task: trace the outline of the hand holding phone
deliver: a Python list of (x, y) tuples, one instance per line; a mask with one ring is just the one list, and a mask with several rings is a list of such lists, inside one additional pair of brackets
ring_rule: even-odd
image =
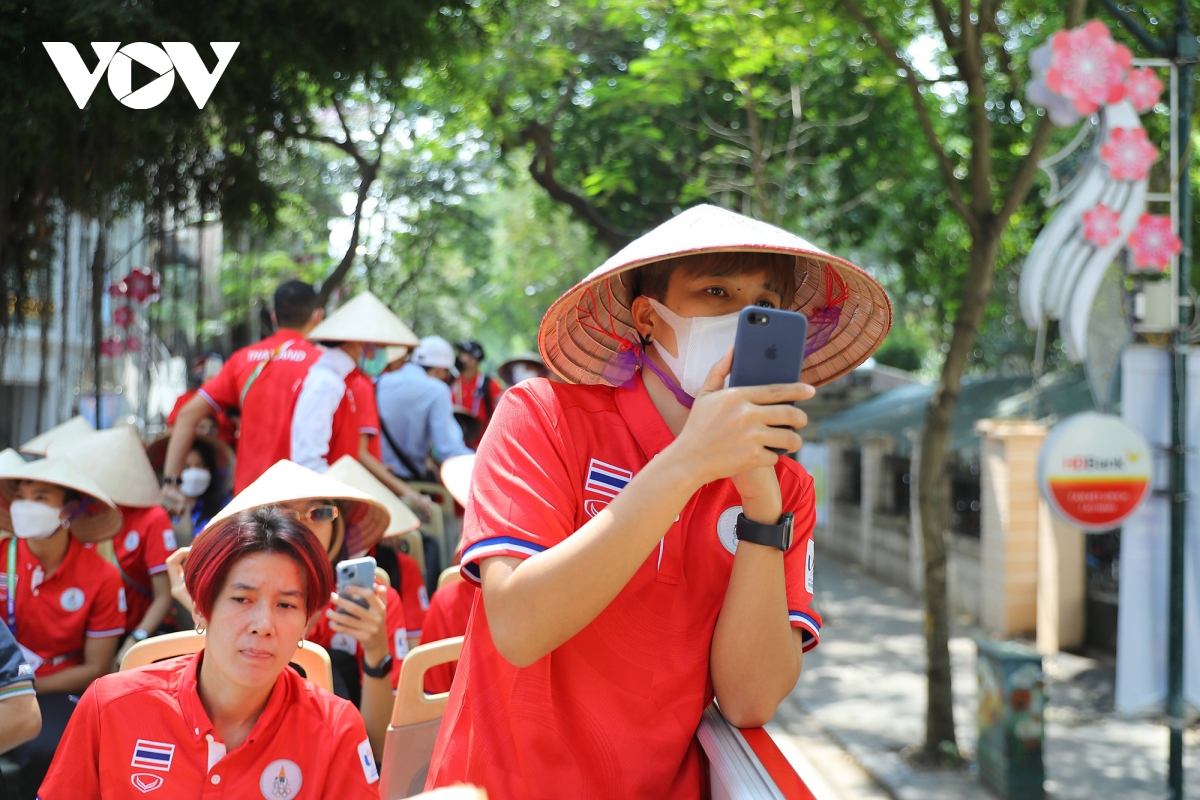
[[(808, 322), (803, 314), (778, 309), (750, 306), (743, 309), (739, 317), (729, 383), (729, 387), (798, 383), (801, 378)], [(783, 450), (771, 448), (775, 452), (782, 454)]]
[(368, 600), (345, 592), (347, 586), (357, 586), (369, 592), (374, 589), (376, 560), (370, 556), (338, 562), (335, 571), (338, 595), (364, 608), (369, 608)]

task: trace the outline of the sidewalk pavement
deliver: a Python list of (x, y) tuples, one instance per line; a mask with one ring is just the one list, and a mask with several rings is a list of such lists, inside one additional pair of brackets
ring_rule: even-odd
[[(826, 557), (817, 564), (817, 609), (823, 616), (821, 644), (805, 656), (801, 680), (768, 728), (820, 800), (868, 800), (889, 795), (900, 800), (956, 800), (992, 797), (977, 780), (974, 765), (954, 772), (916, 771), (901, 755), (922, 742), (926, 694), (922, 616), (919, 600), (904, 590), (888, 586), (856, 567)], [(1064, 653), (1044, 658), (1047, 698), (1045, 754), (1049, 798), (1157, 800), (1166, 796), (1167, 729), (1161, 722), (1117, 717), (1112, 710), (1113, 669), (1091, 659)], [(951, 652), (956, 725), (960, 748), (973, 759), (975, 751), (976, 678), (974, 637), (984, 636), (979, 628), (952, 624)], [(1200, 797), (1200, 728), (1194, 725), (1185, 734), (1185, 797)], [(854, 761), (850, 763), (829, 744), (835, 741)], [(874, 787), (862, 779), (863, 770), (878, 784)]]

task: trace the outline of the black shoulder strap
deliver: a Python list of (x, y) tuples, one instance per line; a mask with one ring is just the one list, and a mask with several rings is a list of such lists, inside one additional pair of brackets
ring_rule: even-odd
[[(381, 410), (379, 414), (380, 429), (392, 450), (408, 471), (411, 476), (411, 480), (419, 481), (424, 479), (425, 471), (418, 469), (411, 459), (396, 442), (388, 430)], [(377, 382), (376, 387), (376, 396), (377, 406), (379, 406), (379, 388)]]
[(485, 374), (481, 385), (482, 399), (482, 404), (487, 413), (489, 421), (494, 411), (494, 404), (490, 390), (492, 385), (492, 380), (489, 376)]

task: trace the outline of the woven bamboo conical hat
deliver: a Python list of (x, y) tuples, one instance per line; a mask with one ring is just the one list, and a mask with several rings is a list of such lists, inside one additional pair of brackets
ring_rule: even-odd
[[(0, 493), (4, 498), (6, 504), (11, 504), (19, 482), (25, 480), (47, 483), (73, 490), (82, 497), (81, 507), (71, 521), (70, 530), (79, 541), (86, 543), (99, 543), (113, 538), (121, 529), (123, 521), (114, 501), (70, 460), (53, 457), (49, 457), (18, 465), (7, 457), (5, 463), (11, 465), (0, 469)], [(0, 517), (0, 526), (11, 530), (11, 520), (6, 509)]]
[(49, 446), (56, 441), (70, 441), (95, 432), (94, 426), (82, 416), (77, 416), (42, 433), (26, 442), (18, 448), (21, 453), (38, 456), (46, 456)]
[[(367, 493), (339, 481), (286, 460), (281, 460), (271, 467), (233, 499), (230, 503), (211, 519), (199, 536), (212, 530), (222, 521), (242, 511), (268, 505), (312, 499), (328, 499), (338, 502), (345, 525), (345, 542), (350, 553), (367, 551), (381, 540), (388, 525), (389, 514), (385, 506)], [(337, 551), (340, 542), (334, 541), (330, 551)]]
[(384, 505), (390, 516), (390, 520), (383, 537), (399, 536), (418, 529), (421, 524), (419, 518), (390, 490), (372, 474), (354, 457), (348, 455), (340, 458), (325, 472), (326, 476), (366, 493)]
[(683, 256), (720, 252), (754, 252), (796, 255), (796, 293), (785, 308), (810, 316), (809, 338), (819, 346), (804, 359), (803, 381), (817, 386), (833, 380), (863, 363), (882, 343), (891, 325), (891, 305), (881, 285), (861, 268), (829, 254), (800, 237), (776, 227), (712, 205), (700, 205), (682, 213), (629, 244), (556, 301), (545, 314), (539, 330), (539, 349), (547, 365), (569, 383), (613, 385), (606, 373), (618, 361), (622, 351), (637, 344), (639, 338), (632, 319), (631, 273), (638, 267)]
[(471, 477), (476, 457), (473, 453), (468, 455), (456, 456), (447, 459), (441, 464), (440, 475), (443, 484), (454, 499), (465, 508), (469, 494)]
[[(222, 493), (228, 493), (232, 490), (234, 469), (236, 461), (234, 449), (219, 439), (205, 434), (196, 433), (193, 438), (193, 447), (207, 451), (216, 469), (211, 479), (220, 489)], [(146, 445), (146, 454), (156, 475), (161, 476), (167, 449), (173, 429), (169, 427), (164, 433), (152, 442)]]
[(521, 353), (507, 360), (497, 368), (497, 374), (505, 384), (510, 386), (517, 382), (514, 378), (514, 368), (519, 365), (527, 365), (533, 367), (540, 375), (545, 376), (549, 374), (549, 369), (539, 354), (533, 353)]
[(138, 508), (149, 508), (159, 504), (161, 495), (158, 479), (139, 437), (132, 427), (121, 426), (101, 431), (97, 431), (73, 440), (60, 440), (51, 444), (48, 451), (49, 457), (69, 459), (90, 478), (119, 506)]
[(415, 347), (421, 340), (381, 301), (369, 292), (363, 292), (344, 304), (309, 333), (308, 338), (313, 341), (340, 342), (365, 342), (381, 345)]

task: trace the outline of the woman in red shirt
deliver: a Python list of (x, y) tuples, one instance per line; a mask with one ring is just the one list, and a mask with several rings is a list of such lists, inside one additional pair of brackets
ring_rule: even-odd
[(38, 797), (138, 798), (161, 787), (170, 798), (203, 794), (210, 784), (227, 797), (292, 797), (307, 787), (311, 797), (376, 798), (378, 774), (362, 721), (351, 704), (332, 695), (286, 668), (311, 619), (322, 610), (333, 586), (332, 570), (318, 544), (294, 515), (276, 507), (234, 513), (192, 548), (184, 578), (206, 637), (204, 651), (105, 677), (85, 692)]

